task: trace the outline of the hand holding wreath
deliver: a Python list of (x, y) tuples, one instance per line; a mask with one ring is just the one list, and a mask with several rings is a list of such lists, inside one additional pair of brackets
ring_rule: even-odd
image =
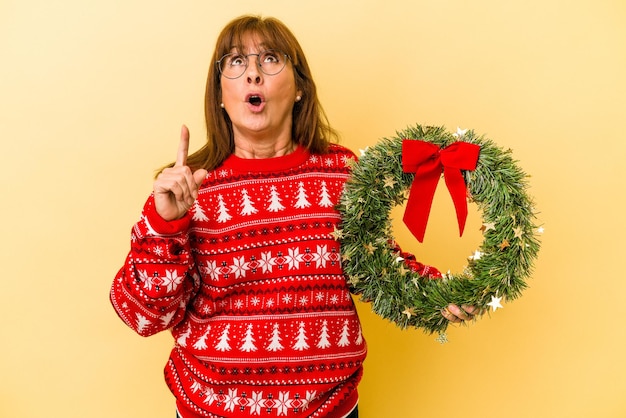
[[(513, 161), (510, 150), (504, 151), (489, 140), (475, 135), (473, 131), (459, 131), (452, 135), (440, 127), (423, 127), (418, 125), (401, 133), (395, 138), (385, 138), (373, 147), (369, 147), (359, 161), (354, 163), (352, 176), (346, 187), (339, 206), (343, 221), (338, 235), (342, 238), (342, 255), (345, 271), (355, 292), (365, 300), (371, 301), (373, 311), (403, 328), (408, 326), (419, 327), (429, 332), (444, 332), (449, 322), (458, 322), (469, 319), (490, 307), (499, 307), (502, 299), (512, 300), (518, 297), (526, 286), (525, 280), (539, 251), (538, 230), (533, 221), (535, 215), (531, 200), (526, 191), (526, 175)], [(460, 167), (461, 176), (467, 188), (467, 199), (477, 204), (482, 213), (484, 240), (461, 274), (444, 274), (439, 278), (432, 278), (410, 265), (395, 243), (389, 218), (392, 207), (403, 203), (416, 175), (403, 171), (403, 141), (418, 140), (443, 149), (455, 143), (465, 143), (477, 146), (478, 152), (475, 169)], [(455, 199), (460, 230), (464, 224), (463, 210)], [(430, 205), (424, 210), (427, 219)], [(442, 174), (435, 171), (437, 178)]]

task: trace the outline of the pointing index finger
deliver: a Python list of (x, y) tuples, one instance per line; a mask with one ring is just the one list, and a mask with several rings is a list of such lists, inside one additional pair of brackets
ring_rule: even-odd
[(188, 152), (189, 146), (189, 137), (190, 137), (188, 128), (184, 125), (182, 125), (181, 132), (180, 142), (176, 160), (175, 166), (185, 166), (187, 161)]

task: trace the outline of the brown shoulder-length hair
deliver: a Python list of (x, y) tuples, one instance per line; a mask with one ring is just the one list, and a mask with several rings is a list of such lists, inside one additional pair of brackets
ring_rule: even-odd
[(293, 34), (286, 25), (276, 18), (245, 15), (233, 20), (224, 27), (217, 40), (208, 74), (205, 95), (205, 117), (207, 132), (207, 142), (203, 147), (188, 157), (187, 163), (193, 170), (203, 168), (210, 170), (220, 165), (234, 150), (233, 130), (231, 121), (224, 109), (220, 108), (221, 98), (221, 83), (217, 62), (221, 57), (235, 49), (242, 50), (245, 38), (251, 35), (257, 36), (265, 48), (278, 50), (287, 54), (294, 70), (296, 89), (302, 91), (302, 99), (294, 104), (292, 122), (292, 138), (295, 143), (303, 146), (313, 153), (324, 153), (331, 142), (336, 142), (338, 138), (336, 131), (330, 127), (327, 117), (319, 101), (315, 84), (312, 78), (311, 72), (302, 48)]

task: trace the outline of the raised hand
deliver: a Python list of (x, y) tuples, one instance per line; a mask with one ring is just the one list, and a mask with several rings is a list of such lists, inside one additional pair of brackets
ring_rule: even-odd
[(158, 176), (153, 185), (154, 198), (156, 211), (162, 218), (168, 221), (183, 217), (191, 207), (198, 196), (198, 189), (205, 177), (206, 177), (207, 171), (203, 169), (199, 169), (194, 172), (186, 165), (189, 147), (189, 129), (184, 125), (182, 125), (180, 141), (176, 161), (173, 167), (164, 169)]

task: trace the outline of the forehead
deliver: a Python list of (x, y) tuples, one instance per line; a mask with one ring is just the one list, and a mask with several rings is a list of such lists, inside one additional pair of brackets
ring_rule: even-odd
[(259, 35), (255, 34), (244, 34), (237, 42), (230, 46), (230, 52), (250, 53), (257, 52), (261, 50), (267, 49), (267, 44)]
[(243, 33), (238, 36), (234, 36), (230, 39), (230, 43), (226, 46), (228, 50), (223, 52), (235, 52), (247, 54), (269, 49), (281, 49), (279, 40), (274, 39), (270, 39), (270, 37), (257, 32), (248, 31)]

